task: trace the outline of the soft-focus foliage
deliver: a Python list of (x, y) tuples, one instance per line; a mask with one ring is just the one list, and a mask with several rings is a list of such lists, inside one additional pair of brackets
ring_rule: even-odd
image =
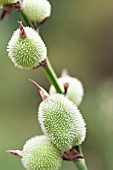
[[(113, 0), (93, 0), (89, 1), (73, 0), (50, 0), (53, 7), (52, 11), (53, 11), (52, 15), (44, 25), (40, 28), (42, 37), (47, 45), (50, 58), (53, 65), (59, 77), (63, 67), (67, 67), (71, 75), (80, 78), (85, 87), (85, 95), (80, 108), (84, 114), (84, 117), (87, 123), (88, 129), (87, 139), (83, 145), (83, 149), (85, 154), (89, 169), (94, 170), (96, 169), (101, 170), (113, 170), (113, 160), (112, 162), (113, 154), (113, 117), (111, 101), (112, 97), (111, 88), (113, 92), (113, 85), (109, 88), (101, 88), (105, 82), (107, 83), (108, 79), (113, 79)], [(37, 89), (34, 88), (28, 80), (30, 78), (34, 79), (45, 88), (48, 89), (50, 85), (42, 69), (31, 71), (27, 71), (16, 68), (14, 66), (7, 56), (6, 47), (14, 30), (18, 28), (17, 20), (20, 18), (16, 17), (16, 13), (12, 13), (12, 15), (0, 23), (0, 170), (24, 170), (18, 158), (10, 156), (4, 151), (10, 149), (21, 149), (26, 140), (31, 136), (42, 133), (39, 126), (37, 124), (37, 107), (41, 100), (39, 95), (37, 95)], [(72, 163), (65, 162), (61, 170), (74, 170), (75, 168)], [(103, 103), (102, 94), (108, 93), (104, 101), (106, 107), (103, 112)]]

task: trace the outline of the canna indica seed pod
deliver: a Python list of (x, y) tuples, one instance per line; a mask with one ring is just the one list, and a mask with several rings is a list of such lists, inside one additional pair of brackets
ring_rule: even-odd
[(9, 4), (15, 3), (19, 0), (0, 0), (0, 6), (3, 6)]
[(44, 133), (49, 136), (51, 140), (57, 147), (58, 148), (63, 151), (67, 151), (72, 148), (73, 144), (75, 145), (79, 145), (84, 141), (86, 134), (86, 129), (84, 120), (77, 107), (69, 100), (61, 94), (55, 94), (49, 97), (40, 104), (38, 114), (38, 119), (41, 125), (41, 127)]
[(56, 147), (62, 151), (67, 151), (69, 150), (74, 146), (80, 145), (85, 139), (86, 135), (86, 125), (84, 120), (81, 114), (78, 109), (68, 98), (61, 94), (56, 94), (49, 96), (49, 94), (40, 86), (34, 81), (33, 80), (29, 80), (32, 81), (39, 91), (43, 100), (39, 107), (38, 114), (38, 119), (42, 129), (45, 135), (49, 136), (50, 139)]
[(40, 23), (41, 22), (49, 17), (51, 13), (51, 7), (50, 3), (46, 0), (24, 0), (22, 5), (23, 9), (23, 11), (28, 18), (32, 21)]
[(8, 55), (12, 61), (15, 65), (16, 66), (22, 69), (30, 69), (38, 65), (44, 60), (46, 59), (46, 56), (47, 52), (46, 47), (40, 36), (31, 28), (29, 27), (23, 27), (21, 21), (20, 24), (20, 29), (17, 29), (14, 33), (11, 39), (8, 44), (7, 51), (8, 51)]
[(49, 138), (43, 135), (44, 136), (38, 136), (34, 137), (27, 141), (25, 145), (24, 146), (23, 150), (22, 163), (24, 167), (28, 170), (58, 170), (61, 165), (62, 161), (61, 154), (57, 148), (50, 142)]
[[(60, 87), (61, 85), (62, 91), (64, 91), (64, 87), (65, 83), (68, 83), (68, 87), (66, 95), (76, 106), (79, 106), (83, 98), (84, 92), (83, 86), (82, 84), (77, 78), (71, 77), (67, 75), (68, 76), (60, 77), (58, 80)], [(51, 86), (49, 91), (50, 95), (55, 94), (56, 92), (55, 88), (53, 87), (55, 86)]]

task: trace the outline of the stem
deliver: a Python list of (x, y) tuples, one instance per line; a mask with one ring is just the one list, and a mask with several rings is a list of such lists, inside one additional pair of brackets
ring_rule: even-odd
[(78, 170), (88, 170), (84, 159), (80, 159), (82, 160), (78, 160), (74, 161), (74, 163), (76, 166)]
[(47, 74), (50, 81), (53, 85), (55, 88), (57, 93), (63, 93), (63, 92), (60, 86), (59, 86), (57, 77), (48, 59), (49, 58), (46, 59), (47, 65), (43, 67)]
[(25, 25), (33, 28), (33, 24), (32, 23), (25, 15), (22, 10), (19, 11), (20, 17), (23, 21)]
[(82, 157), (83, 155), (83, 154), (81, 146), (79, 145), (80, 146), (76, 146), (76, 148), (78, 152)]

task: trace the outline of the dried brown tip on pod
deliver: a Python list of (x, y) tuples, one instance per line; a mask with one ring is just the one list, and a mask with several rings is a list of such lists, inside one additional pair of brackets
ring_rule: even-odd
[(18, 150), (9, 150), (6, 152), (12, 155), (19, 156), (17, 157), (22, 157), (23, 155), (22, 151)]
[(67, 92), (69, 87), (69, 83), (65, 83), (64, 86), (64, 95), (67, 95)]
[(49, 96), (49, 94), (40, 86), (33, 80), (29, 79), (29, 81), (30, 81), (38, 88), (38, 92), (39, 91), (41, 96), (43, 100), (46, 100)]
[(21, 39), (23, 39), (27, 37), (26, 33), (22, 24), (22, 21), (18, 21), (18, 22), (20, 25), (20, 35), (19, 35)]

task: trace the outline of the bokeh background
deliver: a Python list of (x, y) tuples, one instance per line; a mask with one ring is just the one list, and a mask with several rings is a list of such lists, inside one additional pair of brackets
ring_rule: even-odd
[[(48, 55), (58, 76), (60, 75), (63, 68), (68, 68), (70, 75), (78, 77), (83, 83), (85, 90), (84, 100), (79, 107), (87, 123), (87, 138), (82, 146), (89, 170), (113, 170), (113, 0), (83, 0), (50, 0), (52, 7), (52, 14), (46, 23), (41, 26), (40, 33), (46, 44), (48, 49)], [(38, 106), (41, 101), (40, 95), (35, 87), (27, 80), (30, 78), (35, 80), (47, 90), (49, 89), (50, 84), (42, 68), (35, 70), (30, 70), (28, 71), (15, 68), (13, 64), (7, 56), (6, 47), (14, 30), (18, 28), (18, 22), (19, 18), (18, 13), (14, 12), (3, 21), (0, 21), (0, 170), (25, 170), (22, 166), (19, 158), (7, 154), (5, 150), (12, 149), (20, 149), (21, 151), (23, 145), (27, 139), (38, 134), (42, 134), (40, 127), (37, 121), (37, 112)], [(74, 170), (75, 168), (73, 164), (68, 162), (64, 162), (60, 170)]]

